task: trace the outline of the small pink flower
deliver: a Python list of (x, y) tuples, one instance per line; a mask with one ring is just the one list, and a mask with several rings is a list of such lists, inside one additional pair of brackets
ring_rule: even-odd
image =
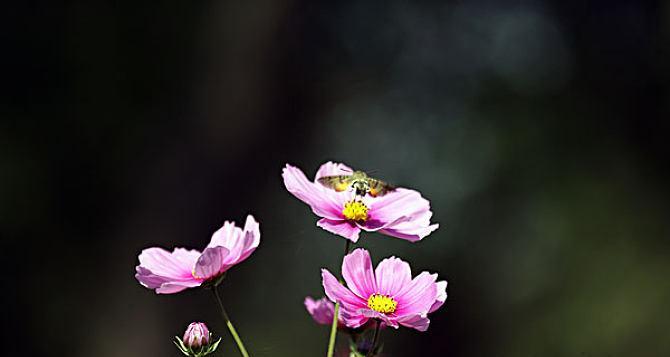
[(282, 175), (287, 190), (299, 199), (308, 204), (316, 215), (323, 218), (316, 223), (319, 227), (348, 239), (355, 243), (359, 238), (359, 234), (361, 230), (380, 233), (414, 242), (422, 239), (438, 228), (438, 224), (430, 224), (431, 213), (429, 201), (422, 197), (420, 193), (414, 190), (402, 188), (398, 188), (382, 196), (372, 197), (368, 195), (358, 198), (352, 190), (348, 190), (340, 192), (325, 187), (316, 181), (321, 177), (333, 175), (349, 175), (354, 171), (343, 164), (328, 162), (320, 167), (313, 182), (308, 180), (303, 172), (296, 167), (287, 164)]
[(350, 328), (360, 327), (371, 319), (376, 319), (393, 328), (397, 328), (401, 325), (421, 331), (426, 331), (430, 322), (426, 314), (437, 310), (445, 301), (447, 296), (446, 291), (447, 281), (436, 282), (438, 276), (424, 271), (413, 279), (409, 264), (396, 257), (387, 258), (380, 262), (374, 271), (368, 251), (363, 249), (357, 249), (343, 258), (342, 275), (347, 285), (345, 288), (327, 269), (322, 269), (322, 276), (325, 293), (331, 301), (340, 303), (340, 318)]
[(182, 340), (185, 346), (194, 349), (204, 346), (209, 345), (210, 341), (210, 333), (207, 327), (204, 323), (200, 322), (193, 322), (188, 326), (186, 331)]
[(216, 280), (233, 266), (247, 259), (259, 245), (260, 239), (259, 223), (249, 214), (243, 229), (236, 227), (234, 223), (226, 221), (222, 227), (214, 233), (209, 244), (202, 253), (196, 250), (189, 250), (182, 248), (177, 248), (171, 253), (161, 248), (154, 247), (143, 250), (139, 257), (140, 264), (136, 267), (136, 278), (142, 285), (155, 291), (160, 294), (172, 294)]
[(316, 323), (324, 325), (331, 325), (333, 321), (334, 311), (334, 304), (328, 298), (324, 297), (318, 300), (314, 300), (314, 299), (310, 297), (305, 297), (304, 304), (308, 312)]

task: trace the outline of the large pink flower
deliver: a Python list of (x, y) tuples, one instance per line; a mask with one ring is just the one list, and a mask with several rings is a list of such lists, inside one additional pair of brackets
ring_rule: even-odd
[(314, 213), (323, 218), (316, 222), (318, 226), (328, 231), (346, 238), (356, 243), (361, 230), (381, 233), (414, 242), (422, 239), (438, 228), (438, 224), (430, 224), (431, 213), (429, 201), (422, 197), (420, 193), (414, 190), (402, 188), (398, 188), (382, 196), (372, 197), (368, 195), (358, 198), (352, 190), (339, 192), (325, 187), (316, 181), (321, 177), (335, 175), (350, 175), (353, 170), (343, 164), (328, 162), (320, 167), (313, 182), (308, 180), (303, 172), (296, 167), (287, 164), (282, 173), (286, 189), (296, 197), (309, 205)]
[(139, 257), (140, 264), (136, 267), (136, 278), (142, 285), (155, 291), (160, 294), (172, 294), (213, 281), (233, 266), (247, 259), (259, 245), (260, 239), (259, 223), (249, 214), (243, 229), (236, 227), (234, 223), (226, 221), (222, 227), (214, 233), (209, 244), (202, 253), (196, 250), (189, 250), (182, 248), (175, 248), (172, 253), (162, 248), (154, 247), (143, 250)]
[(412, 279), (411, 272), (409, 264), (396, 257), (387, 258), (380, 262), (374, 271), (368, 251), (363, 249), (357, 249), (343, 258), (342, 275), (348, 287), (343, 286), (328, 270), (322, 268), (322, 276), (325, 293), (331, 301), (341, 303), (340, 318), (349, 328), (357, 328), (372, 319), (376, 319), (393, 328), (397, 328), (401, 325), (423, 331), (427, 330), (430, 321), (426, 315), (436, 310), (445, 302), (447, 296), (446, 291), (447, 281), (437, 281), (437, 275), (424, 272)]

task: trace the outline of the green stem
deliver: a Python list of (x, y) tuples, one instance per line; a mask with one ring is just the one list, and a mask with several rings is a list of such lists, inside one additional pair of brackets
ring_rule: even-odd
[[(334, 314), (330, 334), (327, 355), (327, 357), (332, 357), (334, 352), (335, 343), (336, 339), (338, 323), (339, 310), (340, 306), (339, 301), (335, 305)], [(345, 248), (344, 255), (346, 256), (349, 252), (351, 241), (345, 238)], [(340, 279), (340, 283), (342, 283), (342, 279)]]
[(376, 319), (376, 327), (374, 333), (372, 344), (370, 348), (370, 349), (366, 355), (366, 357), (370, 357), (374, 355), (374, 351), (375, 351), (378, 340), (380, 334), (380, 330), (381, 324), (378, 319), (377, 321)]
[(329, 340), (327, 356), (332, 357), (334, 352), (338, 322), (338, 318), (340, 305), (341, 304), (337, 303), (335, 305), (333, 321), (331, 327), (330, 336)]
[(236, 343), (240, 352), (243, 357), (250, 357), (245, 347), (235, 329), (224, 307), (220, 296), (218, 292), (218, 286), (213, 286), (212, 289), (216, 300), (220, 308), (220, 310), (224, 320)]

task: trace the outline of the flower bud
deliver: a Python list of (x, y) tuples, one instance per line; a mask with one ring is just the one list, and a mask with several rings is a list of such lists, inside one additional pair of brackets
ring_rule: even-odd
[(182, 339), (176, 336), (174, 343), (184, 355), (191, 357), (203, 357), (215, 352), (221, 340), (220, 337), (217, 341), (212, 340), (212, 335), (205, 324), (200, 322), (193, 322), (188, 327)]
[(208, 345), (210, 341), (210, 333), (207, 327), (204, 323), (198, 322), (192, 322), (188, 327), (184, 335), (183, 340), (184, 345), (193, 349)]

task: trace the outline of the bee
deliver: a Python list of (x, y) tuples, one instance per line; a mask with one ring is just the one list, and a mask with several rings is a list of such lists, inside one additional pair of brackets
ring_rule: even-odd
[(337, 175), (320, 177), (317, 181), (324, 186), (333, 189), (338, 192), (344, 191), (350, 188), (354, 190), (357, 196), (363, 196), (367, 194), (373, 197), (382, 196), (391, 191), (395, 190), (395, 187), (381, 180), (370, 177), (364, 171), (355, 171), (350, 175)]

